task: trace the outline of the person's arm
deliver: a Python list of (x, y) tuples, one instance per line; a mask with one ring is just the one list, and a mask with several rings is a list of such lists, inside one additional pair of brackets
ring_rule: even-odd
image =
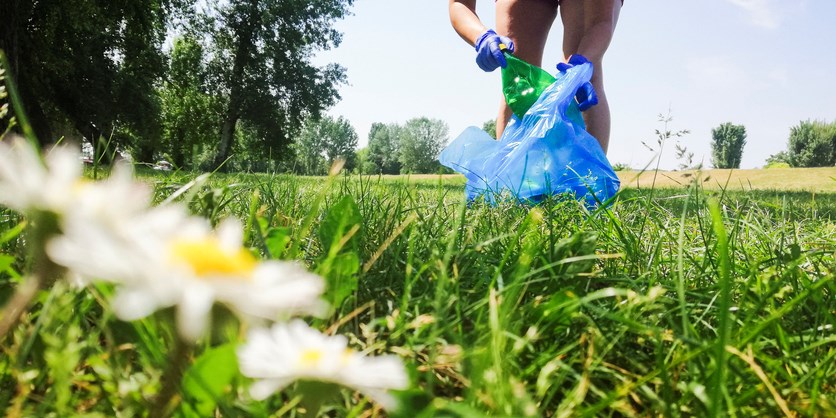
[(462, 39), (474, 47), (477, 41), (488, 29), (481, 21), (475, 11), (476, 4), (476, 0), (449, 0), (449, 13), (452, 26)]
[(479, 19), (475, 11), (476, 0), (450, 0), (449, 9), (451, 23), (458, 34), (476, 50), (476, 63), (483, 71), (490, 72), (499, 67), (507, 67), (507, 63), (503, 51), (514, 52), (514, 43), (510, 38), (498, 35), (494, 30), (486, 28)]

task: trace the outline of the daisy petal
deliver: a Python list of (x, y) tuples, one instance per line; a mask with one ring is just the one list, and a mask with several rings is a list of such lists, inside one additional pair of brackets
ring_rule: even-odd
[(115, 315), (120, 319), (126, 321), (131, 321), (143, 318), (151, 314), (162, 306), (156, 303), (157, 298), (145, 288), (120, 287), (116, 292), (111, 304)]
[(187, 341), (196, 341), (203, 333), (207, 327), (212, 306), (214, 302), (214, 297), (212, 289), (207, 286), (199, 286), (191, 286), (183, 295), (177, 310), (177, 325), (181, 336)]
[(252, 384), (249, 391), (251, 397), (256, 400), (263, 400), (275, 393), (281, 390), (292, 382), (290, 379), (267, 379), (265, 380), (261, 380)]

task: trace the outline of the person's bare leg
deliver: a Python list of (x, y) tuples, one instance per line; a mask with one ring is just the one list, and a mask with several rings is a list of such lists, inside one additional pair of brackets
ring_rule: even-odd
[[(509, 37), (515, 42), (515, 56), (533, 65), (541, 66), (545, 46), (550, 29), (557, 15), (557, 2), (553, 0), (497, 0), (496, 5), (496, 32)], [(499, 113), (496, 123), (496, 130), (497, 138), (500, 138), (512, 114), (511, 110), (503, 98), (500, 105)]]
[(608, 148), (611, 126), (611, 115), (604, 87), (603, 74), (603, 57), (611, 41), (617, 22), (622, 4), (622, 0), (562, 0), (560, 8), (561, 19), (564, 26), (563, 53), (566, 61), (571, 55), (578, 54), (583, 55), (593, 63), (594, 71), (591, 81), (598, 95), (599, 103), (583, 113), (587, 127), (587, 131), (598, 140), (605, 153)]

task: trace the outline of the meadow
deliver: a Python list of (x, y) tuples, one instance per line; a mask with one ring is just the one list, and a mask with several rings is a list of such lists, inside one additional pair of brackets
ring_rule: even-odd
[[(325, 333), (346, 335), (351, 347), (366, 354), (395, 354), (409, 369), (410, 388), (396, 393), (402, 408), (385, 412), (360, 394), (344, 389), (321, 405), (320, 416), (358, 417), (609, 416), (836, 416), (836, 282), (836, 193), (776, 189), (743, 191), (711, 186), (699, 173), (677, 187), (625, 188), (610, 207), (588, 210), (573, 200), (556, 197), (534, 206), (508, 201), (497, 206), (464, 202), (461, 178), (433, 176), (419, 178), (337, 176), (322, 178), (279, 175), (159, 173), (148, 170), (137, 173), (141, 181), (152, 185), (156, 202), (179, 201), (217, 226), (225, 217), (241, 219), (246, 246), (261, 259), (297, 260), (327, 280), (325, 298), (333, 308), (326, 317), (307, 321)], [(8, 416), (142, 416), (156, 395), (166, 390), (176, 337), (170, 310), (131, 323), (116, 319), (107, 302), (113, 286), (98, 283), (80, 289), (60, 281), (41, 291), (0, 346), (0, 409)], [(299, 395), (303, 382), (259, 403), (243, 394), (249, 382), (239, 374), (233, 352), (247, 328), (220, 308), (214, 310), (211, 332), (188, 353), (187, 369), (167, 412), (187, 416), (310, 416), (311, 408)], [(21, 214), (0, 208), (0, 306), (7, 304), (28, 268), (26, 225)]]

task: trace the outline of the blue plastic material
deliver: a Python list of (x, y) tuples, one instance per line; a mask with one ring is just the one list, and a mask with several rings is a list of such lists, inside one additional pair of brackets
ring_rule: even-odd
[(492, 204), (504, 196), (526, 201), (536, 202), (549, 195), (569, 193), (589, 207), (608, 201), (617, 192), (620, 183), (597, 140), (587, 132), (575, 96), (579, 88), (590, 81), (593, 69), (591, 63), (571, 67), (557, 74), (557, 80), (546, 89), (521, 120), (514, 115), (498, 142), (476, 126), (468, 128), (441, 152), (439, 159), (442, 164), (465, 175), (467, 179), (466, 194), (468, 201), (483, 195)]
[[(578, 103), (579, 109), (583, 112), (598, 104), (598, 100), (597, 95), (590, 81), (580, 85), (580, 87), (575, 97)], [(591, 64), (589, 60), (584, 56), (579, 54), (575, 54), (569, 57), (568, 63), (561, 62), (557, 64), (557, 70), (561, 72), (565, 72), (574, 66), (589, 63)]]

